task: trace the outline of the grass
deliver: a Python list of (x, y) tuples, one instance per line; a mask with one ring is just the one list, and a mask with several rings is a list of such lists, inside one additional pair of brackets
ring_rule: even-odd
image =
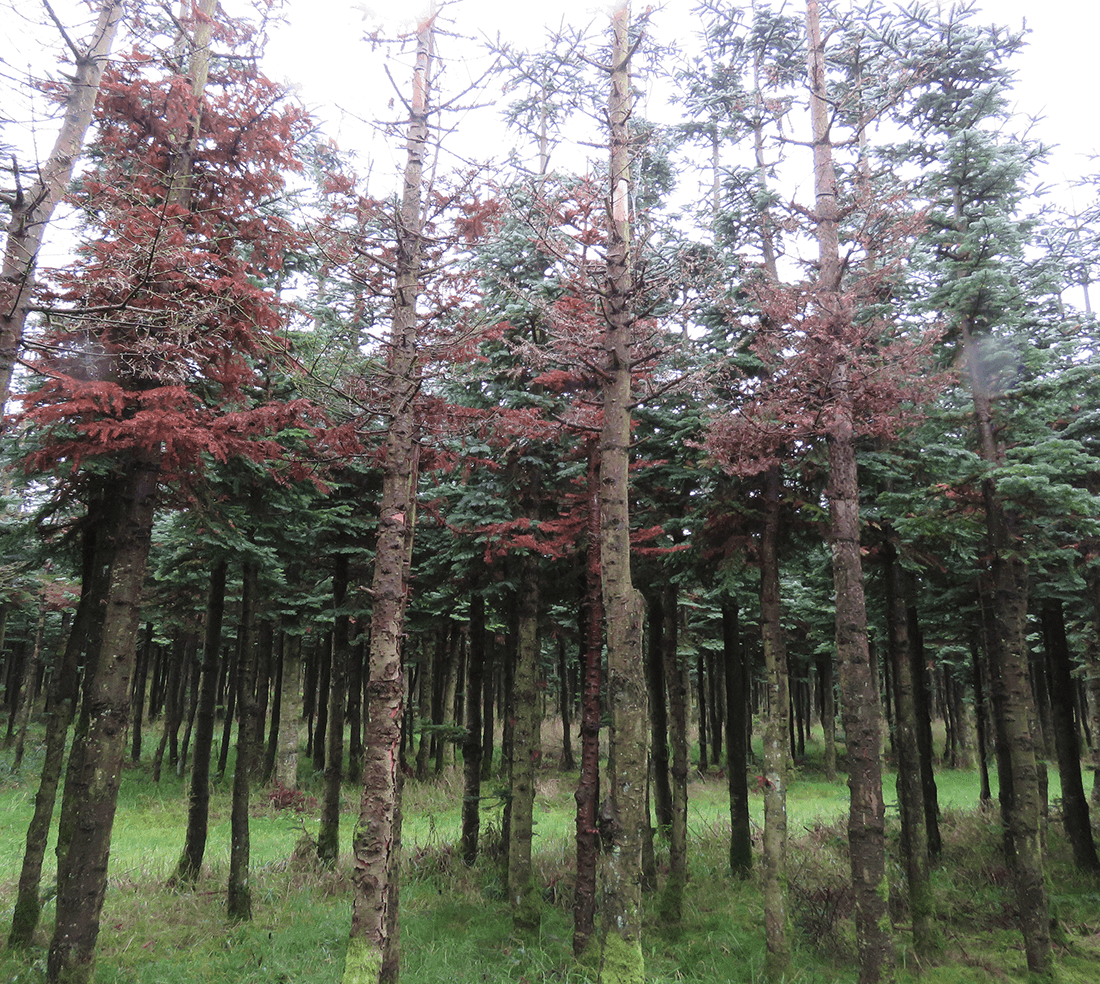
[[(345, 789), (344, 853), (335, 871), (320, 871), (300, 839), (317, 829), (319, 776), (303, 776), (302, 812), (278, 808), (262, 790), (255, 798), (251, 824), (254, 921), (238, 926), (226, 920), (224, 895), (228, 863), (229, 777), (214, 787), (206, 866), (195, 891), (176, 892), (164, 885), (178, 858), (186, 816), (186, 785), (167, 770), (160, 783), (153, 783), (145, 766), (127, 768), (121, 790), (95, 980), (103, 984), (218, 984), (340, 981), (350, 921), (348, 840), (357, 791)], [(404, 980), (473, 984), (514, 980), (520, 984), (587, 984), (591, 978), (571, 957), (574, 776), (548, 770), (538, 778), (536, 870), (546, 898), (539, 944), (526, 946), (512, 935), (499, 862), (500, 799), (487, 787), (482, 824), (485, 852), (476, 866), (468, 868), (457, 858), (462, 778), (452, 769), (424, 783), (406, 783), (402, 944)], [(936, 776), (943, 815), (944, 858), (933, 876), (945, 952), (938, 965), (921, 968), (927, 984), (1022, 984), (1027, 980), (996, 814), (976, 810), (978, 778), (972, 771), (945, 771)], [(654, 907), (645, 941), (647, 977), (653, 983), (754, 984), (764, 978), (763, 914), (758, 882), (732, 880), (727, 873), (729, 815), (726, 779), (716, 771), (694, 778), (689, 791), (691, 871), (682, 932), (673, 934), (658, 924)], [(789, 798), (791, 920), (797, 953), (788, 984), (848, 984), (856, 979), (844, 822), (848, 803), (844, 776), (828, 783), (821, 774), (816, 745), (794, 773)], [(1057, 822), (1050, 823), (1050, 877), (1062, 938), (1057, 951), (1061, 984), (1093, 984), (1100, 979), (1100, 883), (1076, 871)], [(10, 753), (0, 753), (0, 929), (6, 935), (36, 783), (37, 749), (32, 747), (22, 773), (9, 773)], [(0, 949), (0, 980), (26, 983), (44, 981), (44, 955), (53, 907), (48, 903), (35, 947), (25, 955)], [(891, 853), (892, 911), (904, 983), (917, 978), (906, 944), (905, 887), (895, 848)], [(892, 775), (886, 785), (891, 838), (897, 837)], [(762, 823), (762, 797), (751, 797), (756, 833)], [(1052, 773), (1050, 795), (1057, 802), (1057, 776)], [(658, 868), (668, 862), (658, 842)]]

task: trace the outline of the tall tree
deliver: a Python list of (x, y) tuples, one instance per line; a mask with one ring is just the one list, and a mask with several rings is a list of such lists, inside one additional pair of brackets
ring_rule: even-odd
[(355, 866), (351, 936), (344, 971), (345, 984), (396, 981), (399, 975), (398, 926), (398, 885), (400, 858), (400, 746), (405, 693), (401, 649), (414, 527), (419, 454), (415, 400), (420, 387), (420, 365), (417, 351), (423, 254), (423, 174), (429, 142), (429, 120), (436, 12), (434, 5), (417, 23), (415, 63), (409, 109), (403, 189), (397, 214), (391, 333), (386, 353), (387, 427), (382, 466), (382, 490), (372, 594), (368, 695), (368, 724), (366, 728), (363, 785), (358, 823), (353, 838)]
[(602, 380), (603, 424), (600, 444), (601, 570), (607, 641), (607, 700), (610, 717), (607, 795), (602, 821), (606, 835), (601, 884), (603, 896), (600, 979), (608, 984), (641, 984), (645, 977), (642, 951), (641, 850), (647, 821), (644, 797), (647, 762), (647, 695), (642, 650), (643, 602), (631, 579), (629, 485), (631, 414), (632, 331), (637, 318), (632, 206), (632, 104), (630, 59), (641, 38), (632, 32), (629, 3), (621, 2), (611, 12), (612, 39), (607, 110), (610, 143), (606, 267), (606, 283), (601, 293), (604, 323)]
[[(124, 740), (133, 649), (158, 486), (192, 480), (210, 458), (282, 458), (282, 448), (262, 437), (298, 412), (281, 405), (250, 406), (256, 358), (278, 351), (273, 342), (281, 323), (275, 298), (261, 284), (281, 262), (289, 228), (275, 217), (256, 222), (294, 164), (292, 145), (305, 116), (284, 102), (282, 92), (251, 68), (227, 71), (216, 103), (206, 101), (205, 59), (195, 53), (193, 78), (179, 86), (176, 72), (157, 75), (156, 59), (140, 54), (106, 74), (97, 108), (97, 167), (83, 179), (78, 191), (89, 237), (73, 266), (56, 274), (56, 304), (47, 339), (34, 364), (39, 383), (27, 399), (26, 418), (38, 425), (39, 444), (30, 465), (65, 471), (67, 488), (80, 487), (94, 470), (124, 507), (107, 535), (115, 540), (106, 607), (87, 694), (88, 728), (77, 733), (62, 819), (65, 847), (59, 860), (58, 916), (48, 964), (51, 979), (86, 980), (92, 973), (120, 767), (115, 758)], [(208, 48), (214, 21), (200, 12), (183, 23), (195, 52)], [(219, 24), (223, 39), (233, 46), (258, 36), (238, 23)]]

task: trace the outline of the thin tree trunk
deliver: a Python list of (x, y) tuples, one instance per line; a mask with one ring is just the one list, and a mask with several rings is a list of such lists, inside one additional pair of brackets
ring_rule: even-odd
[(148, 666), (152, 656), (153, 644), (153, 624), (148, 621), (144, 640), (139, 648), (132, 693), (133, 715), (131, 742), (131, 762), (139, 762), (141, 757), (142, 735)]
[(984, 627), (971, 630), (970, 646), (975, 707), (975, 720), (978, 751), (980, 782), (979, 803), (984, 806), (992, 801), (988, 756), (989, 744), (986, 691), (983, 681), (982, 662), (982, 651), (984, 647), (980, 640), (984, 633)]
[(192, 885), (201, 873), (208, 831), (210, 780), (221, 643), (228, 565), (227, 561), (219, 560), (211, 572), (206, 618), (201, 676), (189, 791), (188, 819), (183, 850), (172, 881)]
[(350, 780), (358, 781), (362, 775), (363, 750), (362, 733), (363, 728), (362, 707), (363, 673), (366, 654), (365, 637), (356, 640), (349, 650), (347, 715), (348, 733), (348, 760), (347, 775)]
[(480, 827), (483, 675), (486, 645), (485, 603), (484, 594), (475, 589), (470, 596), (468, 678), (466, 690), (467, 706), (466, 730), (463, 745), (464, 789), (462, 812), (462, 856), (465, 864), (474, 865), (478, 854)]
[(565, 771), (574, 771), (576, 765), (572, 742), (572, 695), (570, 685), (571, 675), (569, 671), (565, 634), (561, 633), (558, 642), (558, 663), (559, 689), (558, 693), (559, 711), (563, 731), (561, 769)]
[(188, 689), (187, 716), (183, 739), (180, 745), (180, 751), (175, 771), (177, 776), (183, 776), (186, 770), (191, 740), (195, 722), (200, 691), (201, 665), (197, 657), (197, 638), (193, 633), (191, 643), (187, 650), (188, 668), (185, 674)]
[(778, 556), (781, 493), (781, 471), (774, 465), (764, 475), (764, 524), (761, 542), (761, 632), (764, 654), (767, 703), (763, 745), (764, 793), (763, 880), (766, 953), (765, 975), (769, 981), (778, 982), (784, 979), (790, 968), (791, 956), (787, 910), (787, 878), (786, 861), (787, 839), (786, 796), (789, 747), (786, 731), (789, 714), (788, 662), (781, 617), (780, 575)]
[(284, 658), (286, 636), (282, 629), (273, 627), (272, 644), (272, 673), (273, 673), (270, 714), (261, 780), (262, 784), (269, 784), (275, 775), (282, 716)]
[(648, 689), (650, 708), (651, 752), (654, 811), (657, 827), (667, 833), (672, 824), (673, 806), (670, 779), (668, 708), (664, 654), (664, 633), (667, 625), (663, 610), (664, 596), (660, 591), (652, 593), (648, 600), (648, 621), (649, 637), (646, 658)]
[(687, 714), (689, 693), (686, 664), (678, 658), (678, 606), (676, 585), (667, 580), (662, 592), (661, 612), (664, 624), (660, 657), (663, 662), (669, 698), (669, 739), (672, 749), (672, 815), (669, 834), (669, 871), (660, 905), (661, 920), (665, 928), (678, 930), (682, 921), (683, 899), (688, 879), (687, 834), (689, 755)]
[(339, 830), (340, 796), (343, 774), (345, 712), (350, 625), (349, 617), (344, 607), (346, 603), (349, 572), (349, 559), (347, 554), (341, 553), (335, 556), (333, 583), (333, 604), (335, 611), (332, 631), (331, 668), (328, 709), (328, 736), (325, 756), (324, 791), (317, 847), (318, 858), (322, 864), (331, 867), (335, 865), (339, 854)]
[(418, 25), (403, 191), (397, 227), (393, 319), (387, 355), (389, 424), (383, 453), (381, 502), (372, 591), (371, 645), (363, 787), (359, 818), (353, 841), (354, 861), (352, 926), (344, 973), (345, 984), (381, 984), (398, 980), (399, 931), (398, 910), (401, 827), (401, 785), (400, 752), (405, 695), (401, 648), (409, 581), (409, 570), (415, 525), (415, 496), (419, 467), (415, 399), (419, 390), (417, 305), (422, 267), (422, 173), (428, 141), (428, 116), (435, 13), (434, 8)]
[(731, 873), (736, 877), (747, 878), (751, 872), (753, 863), (749, 801), (747, 782), (747, 744), (748, 695), (743, 684), (746, 678), (744, 649), (739, 639), (738, 610), (731, 600), (722, 605), (722, 622), (725, 688), (726, 692), (726, 729), (727, 771), (730, 803), (731, 833), (729, 861)]
[(61, 128), (48, 158), (29, 173), (35, 177), (27, 187), (22, 187), (21, 175), (16, 174), (16, 194), (10, 210), (0, 283), (0, 405), (6, 402), (11, 389), (12, 374), (20, 353), (25, 326), (34, 298), (36, 266), (46, 231), (56, 208), (68, 188), (91, 121), (102, 77), (124, 10), (123, 0), (105, 0), (100, 6), (97, 22), (83, 50), (74, 52), (75, 63), (66, 94)]
[(12, 949), (30, 946), (39, 922), (41, 910), (40, 890), (42, 869), (65, 751), (65, 742), (78, 695), (78, 671), (82, 646), (89, 633), (88, 624), (102, 609), (106, 584), (105, 578), (97, 575), (97, 566), (103, 563), (105, 553), (102, 533), (98, 536), (93, 528), (84, 532), (81, 596), (60, 664), (51, 677), (46, 726), (45, 751), (33, 815), (27, 830), (26, 843), (8, 945)]
[(190, 654), (191, 634), (185, 634), (182, 630), (178, 630), (173, 642), (171, 661), (167, 676), (166, 697), (166, 712), (160, 740), (153, 760), (152, 777), (155, 782), (159, 782), (164, 754), (170, 738), (177, 736), (173, 744), (178, 743), (178, 730), (182, 720), (183, 709), (180, 698), (181, 678), (185, 663)]
[(333, 650), (331, 632), (327, 632), (323, 643), (317, 654), (318, 662), (318, 688), (316, 700), (317, 712), (312, 744), (312, 763), (314, 772), (325, 773), (329, 715), (333, 670)]
[(1050, 673), (1053, 708), (1052, 722), (1061, 784), (1063, 824), (1073, 850), (1075, 865), (1083, 871), (1096, 872), (1100, 870), (1090, 819), (1088, 800), (1085, 795), (1081, 771), (1080, 750), (1075, 723), (1076, 711), (1071, 663), (1062, 602), (1056, 599), (1049, 599), (1043, 602), (1041, 613), (1044, 644)]
[(224, 775), (228, 765), (228, 757), (232, 739), (232, 726), (237, 717), (237, 699), (240, 675), (239, 647), (230, 650), (230, 655), (225, 668), (224, 678), (225, 688), (224, 715), (217, 771), (217, 776), (220, 780)]
[(907, 613), (904, 597), (904, 580), (891, 530), (888, 529), (884, 552), (884, 578), (886, 593), (886, 610), (895, 702), (895, 747), (897, 758), (897, 790), (902, 831), (902, 855), (905, 859), (914, 953), (920, 963), (930, 960), (939, 949), (935, 931), (934, 906), (929, 873), (930, 858), (920, 763), (917, 715)]
[(435, 679), (432, 670), (436, 661), (425, 645), (421, 645), (420, 649), (418, 677), (419, 698), (417, 712), (420, 734), (416, 757), (416, 778), (421, 781), (427, 778), (428, 765), (432, 742), (432, 730), (424, 726), (433, 723), (433, 711), (435, 707)]
[(721, 665), (712, 649), (708, 649), (704, 651), (707, 670), (707, 675), (710, 731), (711, 759), (716, 768), (720, 766), (722, 759), (722, 736), (724, 723), (723, 719)]
[(517, 606), (519, 616), (516, 665), (513, 682), (515, 717), (513, 733), (510, 796), (511, 804), (508, 845), (508, 888), (513, 920), (513, 932), (522, 939), (537, 940), (541, 919), (540, 902), (532, 872), (532, 854), (536, 769), (541, 753), (540, 723), (541, 705), (538, 683), (539, 635), (538, 631), (539, 575), (536, 559), (528, 556), (521, 559)]
[(68, 822), (69, 838), (63, 864), (59, 858), (55, 927), (47, 962), (48, 980), (84, 984), (92, 979), (100, 915), (106, 889), (108, 860), (128, 723), (130, 679), (133, 668), (146, 564), (151, 540), (158, 469), (154, 463), (140, 460), (130, 463), (120, 480), (118, 495), (124, 510), (116, 535), (96, 669), (85, 697), (89, 723), (76, 754), (79, 770), (68, 777), (75, 787), (67, 798), (73, 814)]
[(236, 757), (233, 778), (230, 826), (230, 857), (227, 890), (227, 913), (230, 919), (243, 921), (252, 919), (252, 902), (250, 876), (250, 836), (249, 809), (252, 775), (258, 744), (257, 705), (255, 700), (258, 643), (257, 618), (258, 567), (254, 561), (246, 560), (243, 565), (243, 576), (238, 658), (238, 719)]
[[(836, 610), (836, 641), (850, 790), (848, 834), (861, 984), (875, 984), (893, 963), (893, 948), (887, 911), (888, 887), (885, 865), (885, 811), (882, 790), (882, 730), (879, 694), (872, 671), (860, 553), (859, 491), (847, 352), (842, 342), (835, 342), (826, 425), (829, 478), (828, 496)], [(813, 145), (816, 233), (819, 248), (818, 295), (837, 331), (842, 331), (847, 315), (840, 294), (842, 270), (839, 247), (837, 185), (830, 134), (830, 110), (825, 81), (825, 49), (821, 30), (818, 0), (807, 0), (808, 67)], [(834, 329), (829, 324), (819, 329), (827, 337)]]
[(24, 755), (26, 736), (35, 701), (34, 688), (41, 657), (41, 651), (46, 615), (46, 605), (44, 589), (40, 594), (39, 603), (39, 611), (33, 644), (30, 656), (24, 660), (22, 679), (15, 695), (13, 711), (13, 719), (16, 723), (16, 736), (12, 768), (13, 772), (20, 769)]
[(481, 781), (488, 781), (492, 775), (492, 766), (494, 751), (494, 697), (496, 690), (498, 668), (493, 642), (491, 636), (486, 639), (485, 661), (483, 677), (482, 713), (483, 723), (481, 745)]
[(280, 702), (279, 748), (276, 763), (276, 782), (288, 789), (297, 789), (297, 778), (300, 741), (300, 725), (302, 714), (301, 684), (302, 670), (302, 642), (300, 636), (288, 638), (284, 636), (283, 651), (282, 694)]
[(618, 984), (641, 984), (645, 977), (642, 946), (641, 853), (648, 820), (644, 811), (647, 767), (647, 699), (642, 647), (643, 602), (632, 581), (630, 559), (629, 472), (631, 433), (631, 384), (634, 283), (632, 264), (631, 165), (630, 5), (623, 1), (611, 12), (613, 33), (608, 104), (610, 205), (606, 257), (606, 285), (601, 295), (604, 317), (603, 423), (600, 452), (602, 589), (607, 631), (608, 708), (610, 719), (607, 794), (603, 818), (607, 834), (602, 866), (601, 973)]
[[(992, 598), (996, 629), (991, 635), (991, 696), (997, 744), (1000, 807), (1006, 834), (1007, 859), (1013, 874), (1020, 923), (1029, 971), (1039, 976), (1050, 976), (1053, 962), (1050, 928), (1050, 903), (1045, 880), (1042, 839), (1043, 801), (1040, 769), (1031, 721), (1034, 712), (1030, 682), (1028, 678), (1027, 613), (1027, 571), (1014, 517), (1005, 509), (992, 476), (981, 481), (989, 544)], [(996, 435), (990, 398), (985, 390), (985, 375), (968, 316), (959, 325), (968, 368), (981, 456), (991, 466), (1003, 462), (1003, 451)]]
[(709, 767), (709, 719), (706, 681), (707, 677), (705, 655), (700, 651), (696, 658), (696, 681), (698, 724), (698, 743), (699, 749), (698, 766), (700, 773), (705, 774)]
[(582, 957), (593, 935), (596, 904), (596, 877), (599, 842), (597, 819), (599, 795), (599, 733), (601, 714), (600, 702), (602, 677), (601, 668), (604, 635), (601, 587), (600, 540), (601, 513), (599, 503), (598, 445), (591, 439), (588, 443), (588, 463), (586, 492), (587, 508), (587, 542), (585, 556), (585, 588), (582, 606), (584, 627), (583, 640), (584, 649), (580, 741), (580, 773), (576, 794), (576, 874), (573, 911), (574, 915), (573, 951), (575, 956)]

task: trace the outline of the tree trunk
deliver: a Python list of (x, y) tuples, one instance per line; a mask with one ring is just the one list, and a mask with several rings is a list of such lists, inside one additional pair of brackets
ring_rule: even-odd
[(333, 667), (333, 656), (332, 633), (327, 631), (322, 645), (317, 653), (318, 665), (318, 686), (316, 700), (317, 711), (312, 744), (312, 763), (314, 772), (325, 773), (329, 714), (332, 685)]
[(277, 783), (288, 789), (297, 789), (297, 778), (300, 741), (300, 723), (302, 715), (301, 688), (302, 666), (302, 644), (300, 636), (288, 638), (284, 636), (283, 649), (283, 665), (281, 685), (279, 743), (275, 773)]
[(352, 926), (344, 973), (345, 984), (371, 984), (398, 980), (398, 909), (400, 850), (400, 750), (405, 693), (401, 651), (415, 520), (415, 494), (419, 467), (415, 399), (421, 386), (417, 357), (419, 292), (422, 264), (422, 174), (428, 139), (429, 94), (434, 37), (434, 9), (418, 25), (403, 191), (397, 226), (393, 318), (387, 355), (389, 424), (383, 453), (381, 502), (372, 591), (373, 598), (363, 787), (359, 818), (353, 840), (354, 861)]
[(236, 758), (233, 777), (230, 828), (230, 857), (227, 890), (227, 914), (231, 920), (250, 920), (252, 916), (251, 906), (249, 809), (252, 775), (259, 743), (256, 692), (258, 636), (257, 626), (258, 588), (258, 567), (254, 561), (246, 560), (243, 565), (243, 577), (238, 657), (238, 720)]
[(31, 172), (35, 177), (28, 187), (22, 188), (17, 174), (17, 194), (10, 210), (0, 283), (0, 406), (8, 400), (14, 366), (19, 358), (26, 321), (33, 301), (37, 261), (47, 228), (58, 204), (67, 190), (92, 117), (101, 81), (124, 9), (123, 0), (104, 0), (100, 7), (97, 22), (73, 69), (65, 98), (61, 128), (49, 157)]
[(835, 726), (836, 714), (835, 693), (833, 671), (833, 657), (831, 653), (825, 653), (816, 661), (816, 665), (821, 696), (821, 708), (820, 719), (823, 735), (823, 763), (826, 780), (830, 782), (835, 781), (837, 768), (836, 743), (836, 730)]
[[(1027, 617), (1027, 571), (1014, 517), (1005, 509), (992, 476), (981, 481), (990, 553), (990, 582), (996, 631), (990, 633), (991, 653), (991, 697), (997, 744), (1000, 807), (1006, 834), (1007, 859), (1013, 874), (1020, 923), (1029, 970), (1040, 977), (1052, 974), (1050, 904), (1045, 881), (1042, 842), (1043, 799), (1035, 741), (1031, 726), (1034, 711), (1028, 674)], [(964, 316), (959, 326), (969, 373), (980, 456), (992, 467), (1003, 462), (1003, 450), (996, 435), (990, 398), (985, 389), (985, 372), (968, 317)]]
[(573, 697), (570, 686), (571, 677), (567, 655), (565, 634), (561, 633), (558, 640), (558, 664), (559, 686), (558, 697), (559, 711), (563, 732), (561, 766), (562, 771), (572, 772), (576, 766), (572, 742), (572, 709)]
[(280, 627), (276, 630), (273, 626), (271, 645), (271, 670), (273, 678), (271, 682), (271, 698), (270, 717), (267, 727), (267, 735), (261, 774), (261, 784), (266, 785), (270, 784), (274, 778), (277, 758), (280, 732), (284, 661), (285, 634)]
[(237, 696), (239, 688), (239, 647), (230, 649), (230, 655), (225, 667), (223, 681), (225, 686), (224, 715), (217, 771), (218, 778), (223, 777), (228, 765), (228, 758), (232, 737), (232, 726), (237, 717)]
[(761, 541), (761, 633), (764, 652), (767, 704), (763, 746), (764, 825), (763, 846), (763, 886), (766, 946), (765, 975), (769, 981), (780, 982), (790, 969), (791, 951), (788, 931), (786, 850), (787, 846), (786, 794), (789, 747), (786, 731), (789, 714), (788, 662), (781, 618), (780, 574), (778, 556), (781, 492), (781, 471), (774, 465), (764, 475), (764, 523)]
[(113, 532), (115, 544), (95, 672), (85, 696), (89, 722), (79, 750), (74, 749), (79, 769), (66, 780), (75, 786), (67, 800), (71, 805), (71, 820), (61, 822), (70, 832), (64, 862), (59, 861), (55, 927), (47, 962), (48, 980), (84, 984), (92, 979), (100, 916), (106, 887), (109, 852), (128, 723), (130, 678), (133, 668), (146, 564), (151, 540), (158, 469), (154, 463), (141, 460), (130, 463), (119, 479), (118, 495), (123, 507), (121, 522)]
[(150, 621), (146, 626), (145, 639), (139, 647), (132, 692), (133, 715), (131, 739), (131, 761), (136, 763), (141, 760), (142, 737), (142, 727), (144, 720), (144, 709), (148, 669), (153, 651), (153, 626)]
[(711, 760), (716, 768), (720, 766), (722, 759), (722, 734), (724, 725), (722, 699), (721, 663), (717, 659), (715, 652), (707, 648), (705, 655), (707, 670), (708, 694), (710, 722)]
[(662, 591), (661, 612), (664, 623), (661, 652), (669, 698), (669, 739), (672, 749), (672, 815), (669, 834), (669, 872), (659, 906), (663, 927), (677, 931), (682, 921), (683, 898), (688, 879), (687, 841), (688, 787), (689, 760), (687, 711), (689, 695), (689, 684), (686, 665), (678, 658), (678, 605), (676, 585), (667, 580)]
[(607, 794), (601, 816), (606, 833), (602, 867), (601, 979), (618, 984), (641, 984), (645, 977), (642, 947), (641, 852), (648, 820), (645, 809), (647, 762), (647, 698), (641, 639), (644, 605), (630, 578), (629, 466), (631, 437), (631, 331), (634, 320), (634, 281), (632, 265), (631, 166), (630, 4), (622, 2), (612, 12), (613, 40), (611, 54), (608, 117), (610, 132), (610, 199), (606, 260), (606, 284), (601, 295), (604, 318), (603, 424), (600, 450), (602, 590), (607, 632), (608, 707), (610, 720)]
[(698, 720), (698, 743), (699, 749), (698, 764), (699, 772), (705, 775), (709, 767), (709, 713), (706, 682), (707, 678), (705, 655), (700, 651), (696, 658), (696, 684)]
[(360, 781), (362, 774), (363, 751), (362, 732), (363, 726), (362, 711), (363, 673), (366, 653), (365, 636), (355, 640), (354, 645), (349, 650), (347, 718), (348, 730), (348, 760), (347, 775), (349, 780)]
[(12, 768), (13, 773), (20, 769), (24, 755), (27, 730), (32, 716), (35, 699), (34, 690), (41, 658), (41, 651), (46, 614), (45, 590), (40, 593), (39, 604), (39, 612), (30, 656), (24, 660), (22, 679), (15, 693), (12, 720), (16, 721), (16, 734)]
[(904, 597), (904, 580), (891, 530), (887, 529), (887, 541), (884, 545), (884, 575), (889, 642), (895, 702), (895, 748), (897, 759), (897, 790), (902, 831), (901, 854), (905, 859), (914, 953), (921, 964), (927, 961), (939, 950), (935, 932), (934, 906), (929, 873), (930, 858), (920, 763), (917, 715), (907, 613)]
[(77, 698), (80, 657), (83, 643), (90, 633), (88, 623), (98, 616), (105, 600), (106, 580), (99, 570), (107, 558), (102, 531), (93, 524), (86, 528), (83, 539), (82, 589), (76, 613), (60, 664), (51, 677), (47, 714), (44, 759), (32, 818), (28, 826), (25, 851), (19, 879), (8, 946), (13, 949), (30, 946), (39, 921), (41, 910), (40, 889), (42, 867), (64, 758), (65, 742)]
[(178, 629), (173, 643), (171, 661), (167, 675), (166, 696), (166, 710), (161, 736), (153, 761), (152, 777), (155, 782), (159, 782), (165, 749), (170, 739), (177, 752), (175, 759), (170, 758), (170, 762), (178, 761), (178, 730), (182, 721), (183, 711), (181, 696), (181, 681), (191, 650), (192, 636)]
[(1042, 605), (1041, 613), (1044, 644), (1050, 672), (1053, 732), (1061, 781), (1063, 824), (1073, 850), (1075, 865), (1083, 871), (1098, 872), (1100, 868), (1091, 826), (1088, 800), (1084, 791), (1081, 771), (1080, 750), (1075, 722), (1076, 709), (1070, 652), (1067, 639), (1062, 601), (1048, 598)]
[(485, 599), (481, 592), (475, 590), (470, 597), (468, 675), (466, 691), (467, 703), (466, 730), (463, 743), (464, 788), (462, 811), (462, 856), (466, 865), (473, 865), (477, 858), (479, 845), (481, 785), (483, 673), (486, 647)]
[[(981, 628), (972, 629), (970, 640), (970, 646), (975, 707), (975, 721), (980, 780), (979, 804), (983, 806), (992, 800), (988, 754), (990, 744), (988, 731), (987, 702), (986, 688), (983, 681), (982, 650), (988, 651), (981, 641), (985, 635), (984, 623)], [(982, 621), (985, 622), (984, 603)]]
[(481, 779), (486, 782), (491, 778), (494, 752), (494, 698), (497, 680), (497, 662), (492, 637), (486, 639), (485, 661), (483, 675), (482, 715), (483, 723), (481, 746)]
[(648, 692), (650, 707), (651, 752), (654, 811), (657, 827), (665, 833), (671, 828), (673, 811), (670, 777), (668, 707), (664, 653), (664, 635), (667, 623), (663, 613), (664, 595), (660, 591), (652, 593), (648, 600), (648, 619), (649, 637), (646, 657)]
[(598, 445), (591, 439), (588, 443), (587, 503), (587, 543), (585, 555), (585, 589), (582, 607), (584, 622), (584, 673), (582, 691), (580, 738), (580, 773), (576, 794), (576, 868), (573, 949), (578, 958), (584, 953), (593, 934), (596, 903), (596, 873), (599, 844), (597, 821), (599, 794), (599, 745), (601, 678), (601, 666), (603, 646), (603, 613), (601, 592), (599, 479), (598, 470)]
[(888, 887), (885, 866), (885, 814), (882, 790), (882, 760), (881, 707), (871, 664), (860, 554), (859, 493), (847, 350), (839, 337), (847, 325), (848, 316), (840, 296), (842, 269), (839, 251), (837, 185), (830, 135), (831, 110), (825, 84), (825, 50), (820, 24), (818, 0), (807, 0), (808, 68), (813, 145), (816, 233), (819, 249), (818, 290), (825, 323), (819, 330), (823, 343), (834, 346), (825, 426), (829, 469), (828, 491), (836, 616), (836, 642), (843, 721), (846, 735), (850, 798), (848, 834), (861, 984), (875, 984), (894, 961), (887, 909)]
[(350, 640), (350, 621), (346, 608), (349, 568), (348, 554), (339, 553), (335, 556), (333, 582), (334, 621), (332, 630), (331, 669), (328, 711), (328, 736), (325, 756), (324, 791), (317, 847), (318, 858), (324, 866), (334, 867), (339, 855), (339, 831), (340, 795), (343, 776), (344, 740), (344, 720), (347, 685), (347, 669)]
[(746, 722), (748, 716), (748, 695), (743, 684), (746, 678), (744, 649), (740, 642), (738, 624), (738, 610), (731, 600), (722, 605), (722, 622), (725, 690), (726, 694), (726, 730), (727, 770), (731, 816), (730, 870), (735, 877), (746, 878), (751, 872), (753, 864), (751, 826), (747, 780), (747, 752), (748, 740)]
[(199, 877), (204, 856), (208, 830), (211, 767), (222, 631), (228, 566), (227, 560), (220, 560), (212, 570), (207, 607), (201, 676), (190, 781), (188, 817), (184, 848), (172, 881), (192, 885)]
[(508, 845), (508, 888), (513, 920), (513, 932), (522, 939), (536, 941), (541, 921), (540, 902), (532, 872), (532, 852), (536, 769), (541, 755), (540, 722), (541, 703), (538, 682), (539, 635), (538, 631), (539, 575), (537, 560), (526, 555), (521, 561), (517, 605), (519, 616), (516, 665), (513, 681), (513, 698), (515, 710), (513, 733), (510, 792), (511, 804)]

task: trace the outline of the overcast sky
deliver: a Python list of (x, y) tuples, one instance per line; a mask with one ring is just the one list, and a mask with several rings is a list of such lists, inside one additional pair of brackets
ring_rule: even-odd
[[(1100, 5), (1073, 0), (990, 0), (982, 5), (983, 19), (1020, 27), (1025, 21), (1031, 31), (1028, 48), (1015, 62), (1020, 74), (1017, 97), (1020, 113), (1046, 116), (1034, 132), (1045, 142), (1059, 145), (1045, 176), (1048, 182), (1060, 182), (1100, 168), (1087, 161), (1099, 148), (1095, 72), (1095, 41), (1100, 35)], [(338, 108), (369, 118), (393, 93), (376, 68), (384, 56), (360, 40), (377, 18), (367, 11), (371, 3), (358, 4), (341, 0), (289, 0), (289, 28), (280, 32), (271, 48), (270, 74), (299, 81), (305, 102), (319, 112), (341, 144), (379, 160), (390, 155), (384, 140), (368, 136), (349, 117), (341, 123)], [(557, 26), (563, 20), (572, 24), (605, 25), (607, 4), (594, 4), (589, 0), (539, 0), (535, 3), (495, 0), (460, 0), (447, 11), (456, 28), (469, 35), (497, 35), (524, 48), (537, 48), (547, 26)], [(654, 20), (653, 33), (662, 43), (689, 37), (696, 29), (692, 0), (671, 0)], [(455, 64), (453, 56), (446, 81), (453, 87), (461, 77), (475, 74), (477, 65)], [(382, 0), (374, 6), (381, 11), (414, 11), (416, 3), (395, 4), (393, 0)], [(458, 42), (444, 39), (443, 55), (458, 51)], [(796, 14), (804, 10), (801, 0), (791, 0), (787, 7)], [(405, 82), (396, 64), (392, 70), (399, 83)], [(499, 137), (491, 149), (500, 151)], [(635, 0), (635, 10), (646, 6)]]

